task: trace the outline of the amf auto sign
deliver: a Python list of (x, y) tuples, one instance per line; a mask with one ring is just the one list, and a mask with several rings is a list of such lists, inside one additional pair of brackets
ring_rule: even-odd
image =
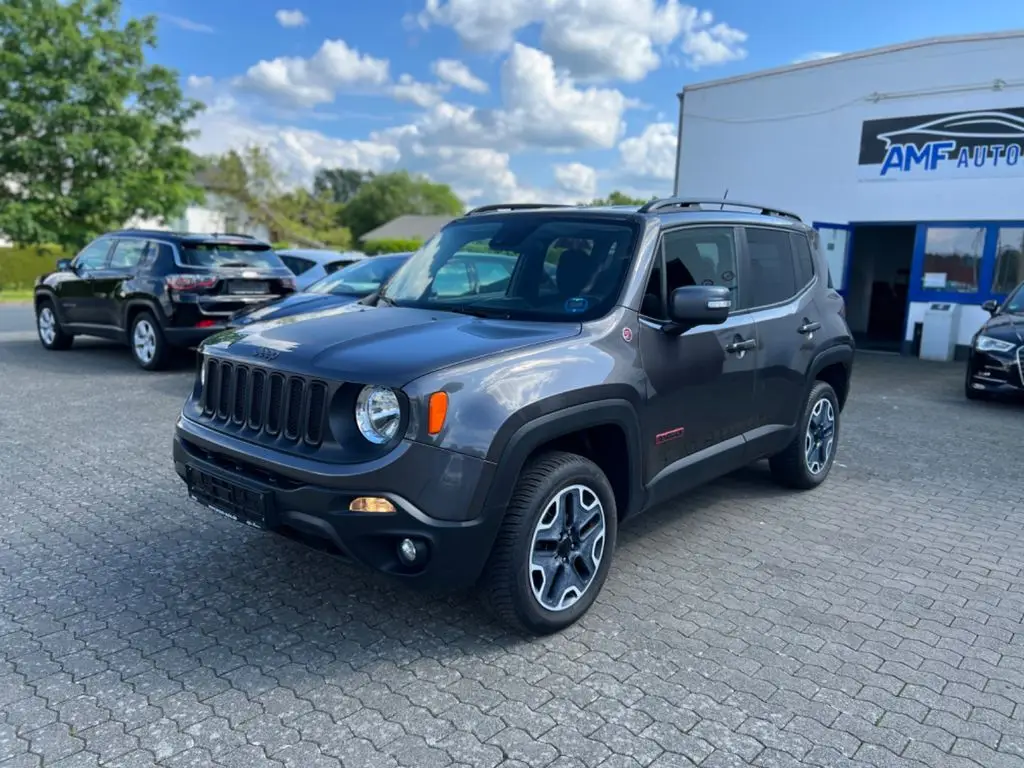
[(865, 121), (862, 126), (858, 173), (862, 180), (912, 180), (946, 178), (1010, 177), (1024, 175), (1024, 107), (997, 110), (971, 111), (882, 119)]

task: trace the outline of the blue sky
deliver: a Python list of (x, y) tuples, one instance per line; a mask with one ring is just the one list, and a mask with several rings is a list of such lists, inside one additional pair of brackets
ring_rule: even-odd
[(1024, 28), (1024, 4), (1016, 0), (992, 0), (969, 7), (952, 0), (843, 2), (720, 0), (693, 7), (673, 0), (358, 0), (125, 0), (125, 14), (158, 14), (160, 42), (153, 59), (179, 70), (185, 90), (209, 105), (197, 124), (196, 149), (211, 153), (251, 143), (264, 145), (289, 179), (304, 183), (319, 167), (348, 166), (378, 171), (405, 168), (451, 184), (468, 203), (535, 199), (577, 201), (619, 189), (642, 195), (670, 193), (674, 168), (676, 95), (683, 85), (786, 64), (809, 56), (852, 51), (931, 36)]

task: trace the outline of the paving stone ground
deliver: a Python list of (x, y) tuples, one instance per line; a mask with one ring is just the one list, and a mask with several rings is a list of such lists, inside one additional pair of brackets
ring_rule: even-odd
[(31, 334), (0, 330), (0, 767), (154, 766), (541, 767), (909, 766), (991, 768), (1024, 764), (1024, 407), (968, 403), (962, 396), (962, 366), (865, 355), (859, 358), (836, 467), (824, 488), (797, 495), (774, 488), (763, 467), (753, 467), (650, 514), (622, 531), (613, 571), (601, 597), (585, 620), (557, 637), (528, 641), (507, 635), (469, 598), (429, 601), (296, 544), (235, 525), (189, 503), (170, 463), (171, 429), (192, 375), (187, 363), (166, 374), (136, 371), (126, 352), (104, 343), (83, 343), (67, 353), (46, 353)]

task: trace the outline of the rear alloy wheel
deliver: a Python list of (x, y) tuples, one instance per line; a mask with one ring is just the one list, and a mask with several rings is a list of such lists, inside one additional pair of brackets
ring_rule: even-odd
[(133, 321), (130, 333), (130, 342), (132, 353), (139, 366), (146, 370), (158, 370), (164, 365), (167, 355), (167, 345), (157, 323), (149, 312), (144, 311), (138, 314)]
[(773, 475), (783, 484), (795, 489), (808, 490), (821, 484), (828, 475), (834, 461), (838, 443), (840, 414), (838, 400), (832, 387), (824, 381), (815, 381), (803, 408), (797, 432), (792, 441), (784, 450), (769, 460)]
[(49, 350), (65, 350), (71, 347), (73, 340), (73, 335), (65, 333), (62, 328), (52, 304), (49, 300), (44, 300), (37, 306), (37, 332), (43, 346)]
[(607, 478), (598, 466), (580, 455), (552, 451), (532, 460), (521, 474), (490, 558), (485, 575), (490, 606), (504, 623), (518, 630), (541, 635), (556, 632), (576, 622), (592, 606), (606, 579), (616, 542), (617, 516), (614, 494)]

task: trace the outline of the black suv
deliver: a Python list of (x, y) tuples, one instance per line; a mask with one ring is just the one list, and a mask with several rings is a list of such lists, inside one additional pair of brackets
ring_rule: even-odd
[(194, 347), (210, 335), (224, 329), (231, 314), (245, 307), (272, 301), (295, 291), (295, 278), (267, 243), (245, 235), (210, 235), (141, 230), (125, 230), (106, 234), (91, 242), (71, 260), (58, 260), (56, 271), (36, 279), (34, 300), (39, 338), (44, 347), (51, 350), (68, 350), (77, 334), (128, 342), (136, 362), (146, 370), (158, 370), (166, 361), (171, 347)]
[(992, 316), (976, 333), (970, 345), (965, 380), (965, 394), (968, 399), (982, 400), (1000, 396), (1024, 396), (1024, 281), (1007, 296), (1001, 305), (995, 300), (986, 301), (982, 306)]
[[(764, 457), (781, 483), (801, 490), (816, 487), (828, 475), (836, 453), (841, 412), (849, 392), (854, 350), (841, 296), (832, 289), (814, 230), (782, 211), (724, 201), (667, 199), (636, 207), (485, 206), (453, 221), (407, 261), (379, 293), (343, 307), (259, 323), (209, 338), (202, 346), (194, 387), (175, 426), (174, 464), (194, 500), (238, 520), (344, 555), (389, 575), (433, 587), (469, 587), (482, 580), (489, 603), (504, 620), (534, 633), (554, 632), (576, 621), (591, 605), (608, 575), (619, 524), (646, 509)], [(474, 252), (485, 262), (504, 254), (514, 268), (467, 280)]]

